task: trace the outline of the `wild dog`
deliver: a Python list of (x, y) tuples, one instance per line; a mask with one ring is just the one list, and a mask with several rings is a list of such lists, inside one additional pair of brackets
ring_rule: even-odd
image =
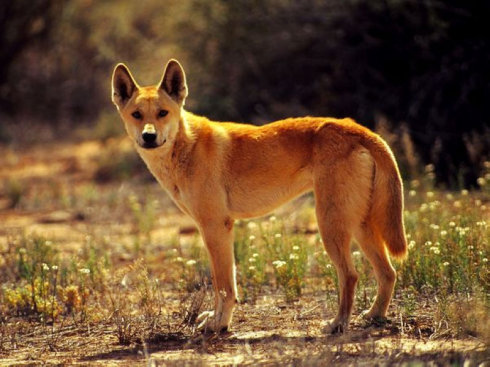
[(155, 86), (139, 87), (125, 64), (118, 64), (114, 70), (112, 80), (112, 99), (137, 150), (151, 172), (181, 210), (193, 218), (202, 236), (210, 257), (215, 300), (214, 311), (208, 314), (202, 325), (206, 330), (220, 331), (229, 329), (237, 297), (237, 292), (233, 246), (233, 226), (236, 219), (259, 217), (265, 215), (284, 203), (309, 191), (314, 191), (318, 227), (326, 250), (336, 268), (340, 290), (338, 314), (326, 330), (332, 333), (346, 331), (351, 314), (358, 275), (351, 259), (350, 244), (354, 238), (373, 267), (378, 286), (376, 298), (370, 309), (363, 314), (365, 319), (371, 320), (385, 317), (393, 292), (396, 274), (388, 255), (403, 258), (407, 251), (403, 219), (403, 196), (402, 183), (396, 162), (388, 145), (376, 134), (348, 118), (342, 119), (314, 117), (290, 118), (261, 126), (224, 122), (214, 122), (186, 111), (184, 105), (188, 92), (184, 70), (178, 61), (170, 60), (166, 66), (161, 81)]

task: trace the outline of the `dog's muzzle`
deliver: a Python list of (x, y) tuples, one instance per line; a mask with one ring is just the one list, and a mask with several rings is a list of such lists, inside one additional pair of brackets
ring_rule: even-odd
[(158, 146), (156, 142), (157, 138), (157, 133), (155, 128), (153, 124), (145, 124), (142, 132), (142, 136), (143, 142), (144, 142), (143, 147), (148, 149), (155, 148)]

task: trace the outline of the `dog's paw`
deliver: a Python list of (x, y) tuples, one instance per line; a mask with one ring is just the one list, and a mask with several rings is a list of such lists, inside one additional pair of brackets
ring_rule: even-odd
[(335, 319), (323, 328), (323, 332), (328, 335), (334, 335), (341, 334), (347, 331), (348, 327), (348, 322), (343, 320)]
[(210, 333), (223, 333), (228, 331), (228, 325), (224, 325), (219, 318), (216, 318), (214, 311), (205, 311), (200, 314), (196, 319), (196, 323), (198, 323), (197, 330), (201, 330), (200, 331), (205, 334)]
[(371, 326), (378, 327), (382, 327), (389, 323), (389, 321), (386, 317), (377, 315), (373, 313), (368, 310), (364, 310), (359, 316), (357, 320), (357, 321), (361, 326), (366, 328)]

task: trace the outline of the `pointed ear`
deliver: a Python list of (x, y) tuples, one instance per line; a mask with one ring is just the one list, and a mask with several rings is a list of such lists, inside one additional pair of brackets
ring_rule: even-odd
[(171, 59), (167, 64), (161, 81), (160, 86), (164, 91), (180, 105), (183, 106), (188, 93), (185, 75), (183, 68), (177, 60)]
[(138, 87), (131, 74), (128, 68), (124, 64), (120, 63), (115, 68), (113, 73), (112, 82), (112, 100), (114, 104), (121, 108), (126, 104)]

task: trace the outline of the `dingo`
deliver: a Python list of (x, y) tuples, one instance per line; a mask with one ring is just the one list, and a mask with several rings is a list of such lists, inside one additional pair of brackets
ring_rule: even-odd
[(403, 208), (402, 183), (394, 157), (389, 147), (379, 136), (350, 119), (321, 118), (317, 117), (292, 118), (257, 127), (245, 124), (214, 122), (187, 112), (183, 107), (188, 93), (184, 70), (176, 60), (170, 60), (166, 66), (162, 79), (156, 86), (140, 87), (124, 64), (117, 64), (112, 77), (112, 99), (138, 152), (152, 173), (182, 211), (194, 219), (205, 242), (211, 261), (215, 301), (214, 312), (207, 312), (201, 325), (205, 330), (222, 331), (229, 328), (237, 298), (233, 244), (233, 225), (235, 219), (256, 217), (264, 215), (286, 202), (308, 191), (314, 191), (318, 226), (326, 250), (336, 268), (340, 289), (338, 314), (326, 329), (334, 334), (348, 329), (358, 275), (351, 259), (350, 246), (351, 239), (355, 238), (373, 267), (378, 284), (377, 296), (371, 308), (362, 315), (368, 320), (384, 318), (392, 296), (396, 275), (387, 253), (400, 258), (406, 256), (407, 248), (402, 218)]

